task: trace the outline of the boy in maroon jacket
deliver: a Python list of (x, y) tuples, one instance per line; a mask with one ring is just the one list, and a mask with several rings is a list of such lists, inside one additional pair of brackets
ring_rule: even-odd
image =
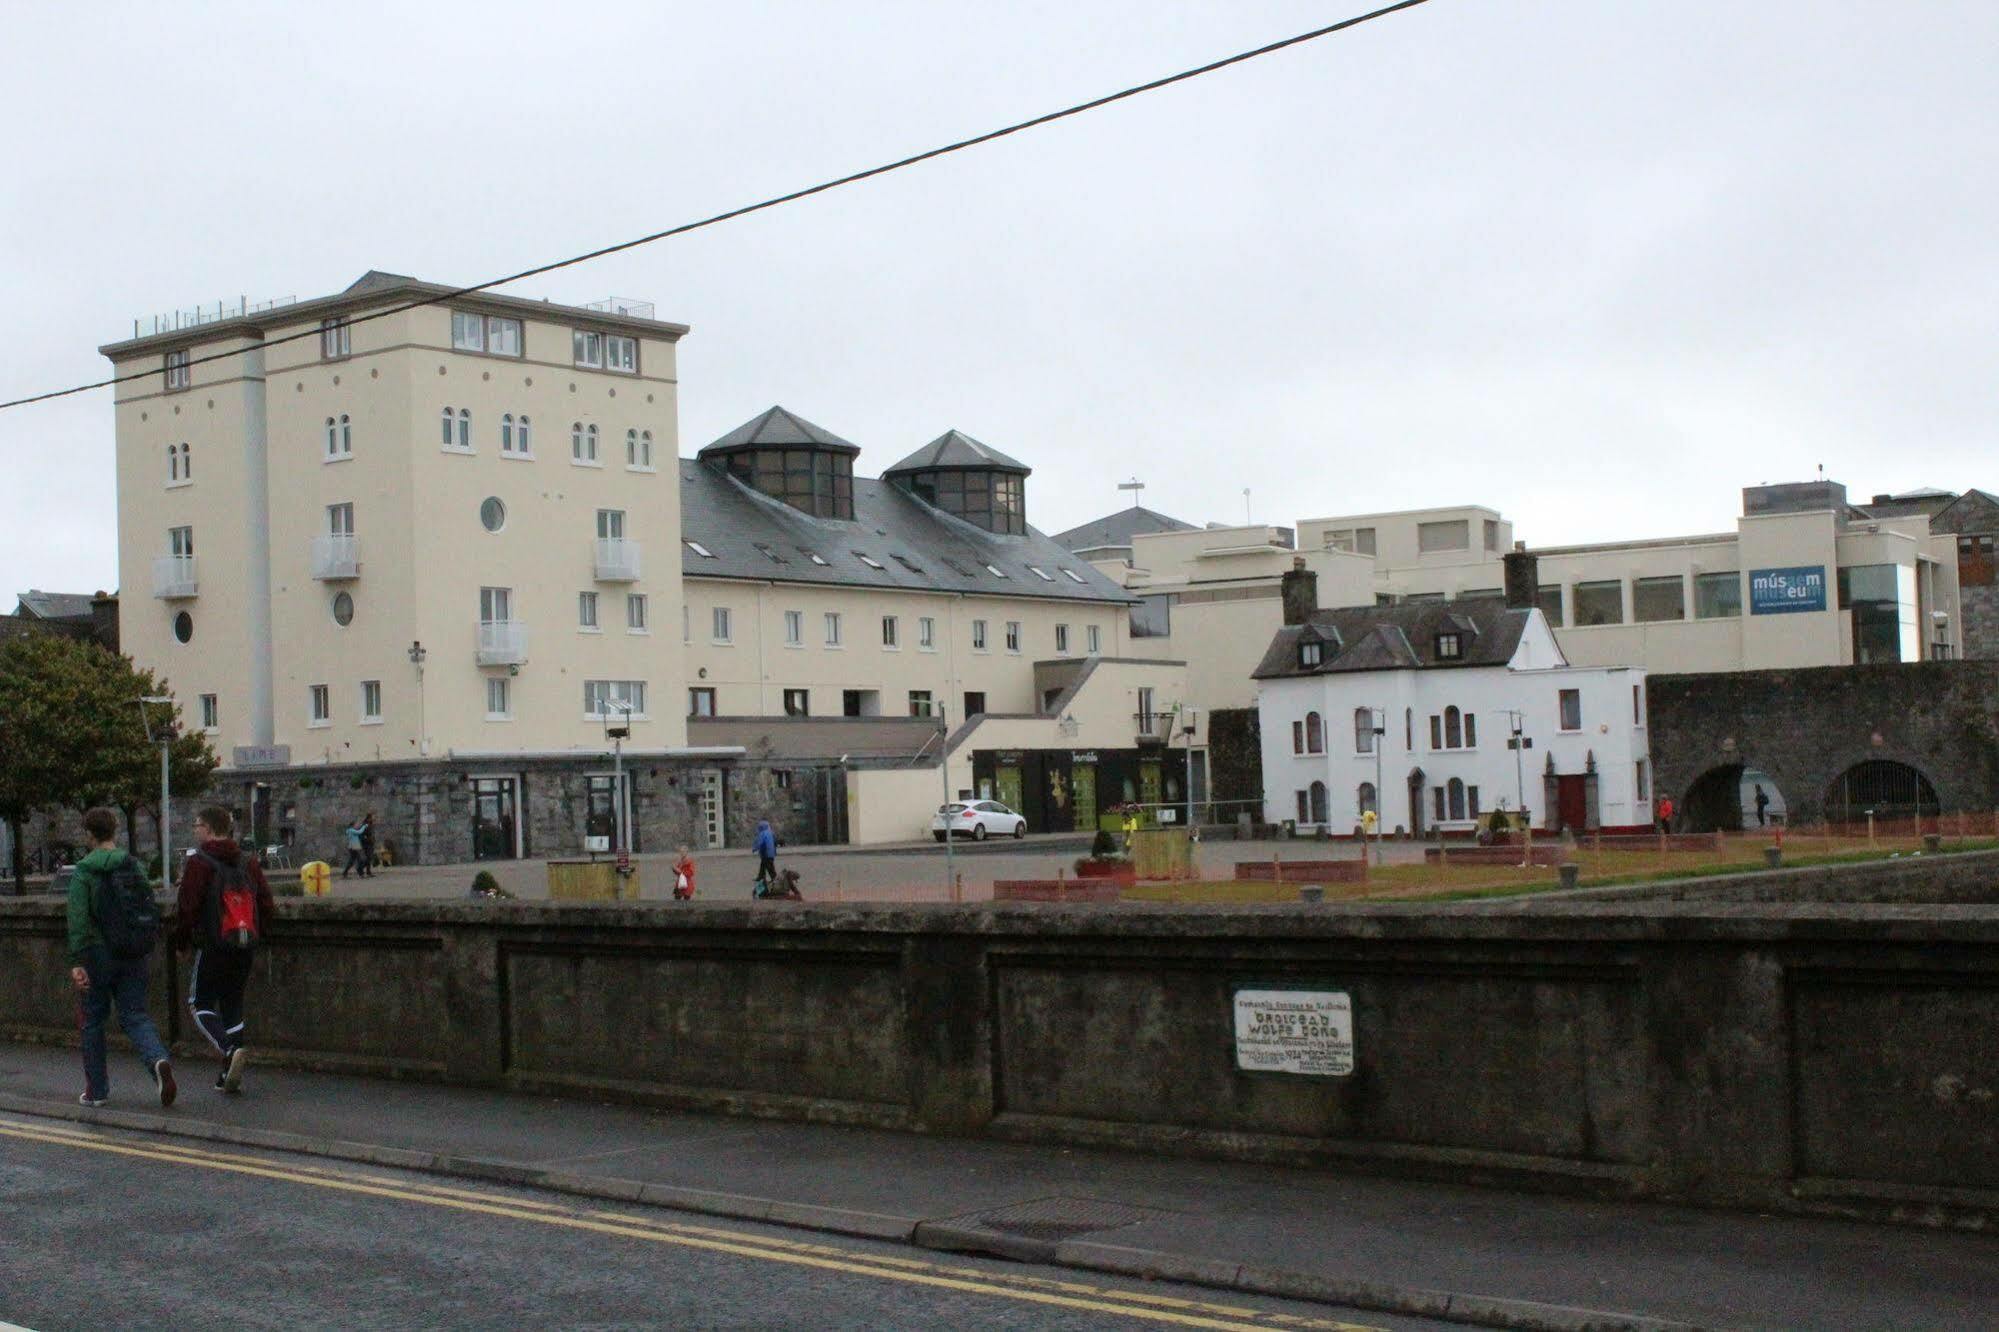
[(270, 889), (256, 857), (245, 855), (233, 839), (233, 818), (226, 809), (212, 806), (199, 811), (194, 826), (198, 851), (187, 860), (181, 878), (173, 942), (178, 950), (195, 949), (190, 971), (189, 1005), (197, 1027), (223, 1057), (224, 1067), (215, 1084), (217, 1091), (239, 1093), (247, 1058), (244, 1037), (244, 995), (256, 946), (274, 913)]

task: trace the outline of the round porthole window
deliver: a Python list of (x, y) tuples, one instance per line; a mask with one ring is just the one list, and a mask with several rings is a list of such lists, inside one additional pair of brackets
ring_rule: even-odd
[(191, 613), (182, 610), (175, 617), (173, 624), (174, 635), (178, 642), (185, 644), (191, 640), (193, 632), (193, 622)]
[(503, 528), (506, 520), (506, 508), (502, 501), (495, 497), (488, 497), (480, 507), (480, 520), (484, 528), (490, 532), (498, 532)]
[(332, 615), (338, 625), (344, 627), (350, 624), (354, 615), (354, 604), (350, 593), (343, 591), (336, 594), (332, 602)]

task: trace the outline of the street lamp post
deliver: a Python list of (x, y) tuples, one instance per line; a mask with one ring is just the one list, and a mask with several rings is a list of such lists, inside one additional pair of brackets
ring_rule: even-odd
[(951, 900), (955, 900), (956, 886), (953, 840), (954, 836), (948, 810), (951, 799), (948, 766), (948, 725), (946, 717), (946, 705), (940, 700), (933, 706), (940, 728), (940, 783), (943, 794), (943, 807), (945, 828), (944, 841), (946, 856), (946, 895)]
[(1532, 826), (1524, 798), (1524, 751), (1532, 747), (1532, 738), (1524, 736), (1524, 715), (1521, 711), (1508, 709), (1504, 713), (1509, 719), (1509, 736), (1508, 745), (1516, 754), (1516, 782), (1518, 805), (1523, 825), (1523, 844), (1525, 848), (1521, 868), (1527, 868), (1533, 864), (1532, 841)]
[[(172, 879), (171, 868), (170, 753), (176, 730), (172, 712), (173, 699), (169, 696), (143, 696), (136, 700), (149, 743), (158, 744), (160, 751), (160, 840), (162, 888), (171, 888)], [(165, 721), (155, 730), (148, 707), (154, 704), (165, 705), (168, 709)]]
[[(622, 743), (630, 734), (629, 717), (632, 705), (628, 702), (607, 699), (602, 706), (606, 737), (613, 743), (614, 761), (613, 804), (613, 851), (619, 856), (621, 867), (628, 862), (625, 802), (625, 791), (622, 778)], [(624, 718), (620, 725), (614, 726), (610, 723), (614, 715)]]
[(1371, 727), (1376, 770), (1376, 781), (1374, 785), (1373, 834), (1374, 863), (1378, 867), (1382, 865), (1381, 836), (1383, 797), (1382, 789), (1383, 773), (1382, 753), (1386, 728), (1386, 709), (1382, 707), (1371, 708)]
[(1198, 710), (1193, 708), (1178, 708), (1180, 726), (1185, 739), (1185, 772), (1186, 824), (1190, 840), (1198, 842), (1193, 783), (1192, 748), (1193, 741), (1198, 725)]
[(418, 732), (416, 741), (420, 756), (427, 755), (427, 738), (425, 731), (424, 664), (428, 652), (419, 640), (414, 640), (406, 654), (416, 670), (418, 689)]

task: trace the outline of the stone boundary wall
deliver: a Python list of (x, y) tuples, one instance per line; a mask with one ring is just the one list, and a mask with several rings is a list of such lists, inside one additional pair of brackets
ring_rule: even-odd
[(1653, 674), (1647, 680), (1647, 715), (1656, 794), (1671, 794), (1686, 813), (1689, 793), (1710, 770), (1745, 764), (1767, 773), (1784, 795), (1792, 824), (1814, 824), (1824, 819), (1826, 789), (1844, 772), (1866, 760), (1892, 760), (1916, 768), (1932, 782), (1942, 810), (1988, 812), (1999, 808), (1999, 661), (1937, 661), (1929, 662), (1677, 675)]
[[(250, 991), (252, 1038), (262, 1062), (729, 1112), (1549, 1187), (1606, 1195), (1992, 1226), (1999, 1220), (1999, 906), (1757, 906), (1569, 899), (1488, 905), (846, 907), (830, 905), (282, 902)], [(1354, 1015), (1354, 1072), (1330, 1078), (1242, 1072), (1235, 1063), (1232, 991), (1242, 986), (1347, 991)], [(0, 901), (0, 1038), (73, 1041), (59, 902)], [(1956, 893), (1993, 892), (1999, 856), (1964, 855), (1879, 873), (1876, 866), (1735, 877), (1729, 894), (1911, 891), (1909, 875), (1952, 875)]]

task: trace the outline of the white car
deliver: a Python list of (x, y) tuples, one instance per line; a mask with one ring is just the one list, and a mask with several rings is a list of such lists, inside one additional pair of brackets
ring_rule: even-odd
[(934, 840), (942, 843), (947, 836), (970, 836), (976, 841), (982, 841), (993, 835), (1009, 835), (1017, 839), (1025, 836), (1026, 819), (1000, 802), (988, 800), (956, 802), (941, 806), (931, 825)]

